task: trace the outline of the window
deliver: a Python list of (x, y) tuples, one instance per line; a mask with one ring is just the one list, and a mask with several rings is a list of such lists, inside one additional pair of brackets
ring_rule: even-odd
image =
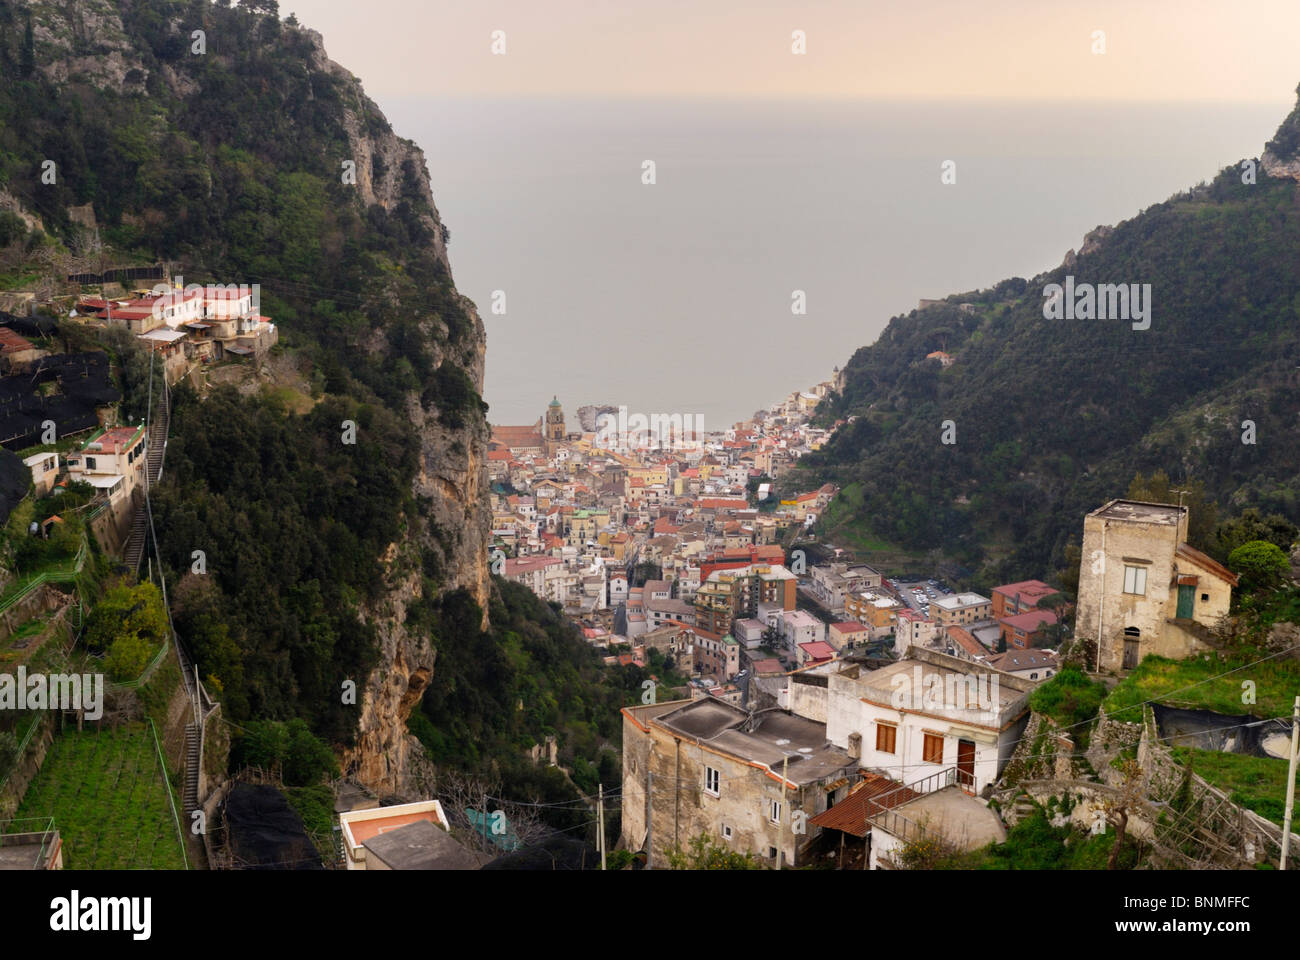
[(769, 821), (778, 825), (781, 821), (782, 805), (780, 801), (771, 800), (769, 803)]
[(892, 754), (896, 753), (896, 727), (891, 724), (877, 723), (876, 751)]
[(927, 733), (924, 734), (923, 751), (923, 760), (926, 762), (940, 764), (943, 762), (943, 754), (944, 738), (938, 735)]
[(768, 851), (768, 857), (772, 859), (776, 858), (778, 853), (777, 848), (773, 846), (769, 846)]
[(1126, 565), (1124, 569), (1124, 586), (1123, 591), (1128, 594), (1145, 595), (1147, 571), (1145, 567)]
[(1201, 602), (1209, 602), (1209, 593), (1201, 593)]
[(731, 841), (733, 833), (732, 827), (724, 824), (722, 827), (722, 835), (724, 840)]
[(85, 461), (86, 463), (86, 469), (91, 470), (95, 470), (97, 467), (96, 458), (92, 457), (87, 457)]
[(1038, 678), (1038, 673), (1036, 672), (1032, 672), (1030, 678), (1032, 680), (1037, 680)]
[(720, 772), (714, 768), (706, 766), (705, 771), (705, 784), (704, 788), (705, 792), (715, 796), (720, 796)]

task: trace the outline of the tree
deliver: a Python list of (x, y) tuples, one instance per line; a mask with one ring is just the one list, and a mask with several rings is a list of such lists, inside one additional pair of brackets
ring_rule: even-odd
[(1171, 504), (1181, 504), (1188, 508), (1188, 525), (1187, 542), (1195, 548), (1204, 550), (1210, 547), (1216, 526), (1218, 513), (1218, 505), (1206, 496), (1203, 482), (1186, 479), (1175, 487), (1164, 470), (1157, 470), (1148, 477), (1138, 472), (1128, 488), (1127, 499), (1149, 502)]
[(144, 671), (156, 651), (156, 645), (149, 643), (136, 634), (132, 633), (120, 637), (113, 641), (104, 660), (104, 667), (110, 678), (118, 683), (137, 679)]
[(670, 869), (677, 870), (757, 870), (763, 868), (763, 861), (757, 855), (732, 850), (711, 836), (701, 833), (690, 840), (686, 851), (677, 846), (667, 852), (667, 857)]
[(1228, 556), (1228, 567), (1240, 576), (1243, 591), (1248, 592), (1271, 589), (1280, 584), (1290, 568), (1288, 556), (1276, 544), (1261, 540), (1253, 540), (1238, 547)]
[(31, 76), (35, 71), (34, 27), (30, 14), (28, 14), (25, 25), (22, 45), (20, 53), (20, 75), (25, 78)]
[(1276, 545), (1284, 551), (1288, 551), (1300, 533), (1300, 529), (1280, 514), (1262, 515), (1257, 508), (1251, 507), (1242, 512), (1240, 516), (1224, 520), (1216, 527), (1211, 546), (1211, 554), (1221, 561), (1225, 561), (1235, 549), (1251, 541), (1267, 541)]
[(1129, 820), (1134, 808), (1144, 799), (1143, 770), (1135, 758), (1124, 759), (1121, 768), (1123, 783), (1117, 796), (1106, 801), (1104, 807), (1107, 820), (1116, 830), (1116, 837), (1107, 864), (1107, 870), (1117, 869), (1120, 854), (1125, 842)]
[[(130, 637), (136, 638), (152, 649), (167, 636), (168, 623), (159, 588), (149, 581), (132, 587), (121, 582), (108, 590), (103, 598), (95, 607), (87, 621), (84, 637), (87, 648), (94, 652), (109, 651), (118, 640)], [(127, 648), (123, 648), (119, 655), (125, 657)]]

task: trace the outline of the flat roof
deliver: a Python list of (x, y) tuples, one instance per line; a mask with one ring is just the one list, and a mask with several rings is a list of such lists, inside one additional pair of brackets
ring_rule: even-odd
[(1118, 499), (1112, 501), (1088, 515), (1107, 519), (1167, 525), (1176, 525), (1182, 515), (1188, 511), (1188, 507), (1166, 504)]
[[(892, 692), (900, 687), (893, 682), (893, 678), (900, 675), (912, 680), (916, 675), (916, 668), (920, 668), (922, 689), (913, 692), (919, 697), (924, 695), (924, 685), (928, 683), (927, 677), (936, 676), (943, 678), (952, 677), (961, 679), (982, 673), (991, 673), (988, 669), (980, 671), (976, 663), (970, 662), (967, 669), (951, 668), (909, 658), (861, 675), (860, 682), (864, 682), (872, 688)], [(1022, 690), (1004, 683), (998, 683), (998, 711), (1006, 708), (1026, 695)], [(978, 706), (971, 712), (980, 712)]]
[(164, 327), (155, 329), (139, 335), (138, 338), (146, 340), (164, 342), (174, 342), (187, 336), (188, 332), (184, 330), (168, 328)]
[[(1006, 841), (1006, 831), (997, 815), (977, 799), (967, 794), (957, 787), (951, 786), (915, 797), (892, 809), (914, 823), (924, 824), (926, 830), (939, 832), (964, 851), (976, 849), (989, 843)], [(888, 815), (880, 814), (872, 818), (873, 825), (885, 828), (891, 821)]]
[(109, 489), (114, 487), (125, 478), (121, 475), (116, 475), (84, 474), (79, 478), (81, 482), (85, 482), (98, 489)]
[(750, 713), (718, 700), (709, 698), (699, 700), (657, 718), (654, 722), (674, 732), (685, 735), (744, 761), (758, 763), (779, 776), (784, 763), (787, 782), (800, 785), (826, 778), (853, 765), (856, 761), (827, 741), (825, 724), (782, 711), (763, 712), (754, 718), (754, 729), (746, 731), (740, 728), (750, 720)]
[(371, 837), (362, 842), (368, 853), (395, 870), (477, 870), (479, 864), (470, 852), (447, 833), (428, 820), (421, 820)]

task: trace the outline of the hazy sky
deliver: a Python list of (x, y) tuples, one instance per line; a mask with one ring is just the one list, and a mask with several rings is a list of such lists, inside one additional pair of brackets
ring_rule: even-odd
[[(952, 98), (1070, 98), (1132, 100), (1228, 100), (1291, 103), (1300, 73), (1300, 3), (1295, 0), (841, 0), (365, 0), (281, 0), (281, 14), (295, 13), (303, 24), (322, 33), (331, 57), (361, 77), (370, 95), (520, 95)], [(491, 34), (505, 31), (506, 55), (491, 54)], [(806, 32), (806, 55), (791, 54), (794, 30)], [(1105, 31), (1105, 54), (1093, 54), (1093, 31)]]

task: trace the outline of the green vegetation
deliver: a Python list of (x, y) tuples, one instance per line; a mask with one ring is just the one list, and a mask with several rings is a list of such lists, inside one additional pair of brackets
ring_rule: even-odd
[(109, 588), (88, 617), (82, 639), (86, 649), (93, 654), (104, 654), (103, 668), (113, 682), (125, 682), (137, 679), (157, 654), (161, 645), (168, 637), (168, 623), (161, 592), (152, 582), (143, 582), (134, 587), (122, 582)]
[(1207, 710), (1228, 715), (1250, 715), (1269, 718), (1290, 715), (1296, 690), (1300, 688), (1300, 663), (1287, 659), (1272, 659), (1254, 664), (1256, 656), (1238, 654), (1228, 657), (1205, 655), (1179, 661), (1153, 655), (1146, 656), (1135, 670), (1112, 690), (1103, 703), (1108, 717), (1127, 722), (1142, 722), (1140, 704), (1152, 700), (1183, 708)]
[[(1097, 836), (1073, 826), (1053, 827), (1045, 810), (1037, 806), (1033, 811), (1009, 830), (1005, 843), (995, 843), (969, 852), (959, 852), (950, 845), (931, 836), (904, 846), (899, 856), (903, 866), (909, 869), (1054, 870), (1105, 870), (1116, 839), (1113, 829)], [(1131, 842), (1121, 849), (1117, 864), (1117, 869), (1132, 869), (1138, 865), (1139, 852)]]
[(1034, 712), (1048, 716), (1061, 728), (1076, 728), (1071, 731), (1076, 740), (1087, 731), (1081, 727), (1097, 715), (1099, 707), (1106, 694), (1105, 684), (1090, 680), (1077, 666), (1067, 665), (1054, 676), (1034, 690), (1030, 695), (1029, 706)]
[[(398, 419), (384, 408), (329, 398), (302, 417), (277, 415), (263, 402), (223, 388), (201, 403), (185, 391), (177, 391), (168, 461), (169, 480), (154, 493), (154, 516), (170, 584), (176, 627), (232, 719), (304, 717), (317, 734), (330, 741), (351, 742), (358, 710), (340, 702), (343, 681), (363, 681), (376, 657), (374, 631), (357, 618), (359, 603), (380, 598), (386, 589), (381, 556), (389, 544), (406, 539), (402, 510), (416, 511), (410, 493), (416, 458), (414, 441)], [(341, 443), (340, 423), (356, 422), (356, 444)], [(207, 573), (199, 575), (193, 569), (193, 550), (204, 550)]]
[(149, 725), (137, 723), (117, 728), (66, 730), (55, 737), (40, 771), (29, 786), (17, 813), (18, 818), (53, 816), (64, 843), (64, 864), (68, 869), (181, 869), (186, 865), (164, 771)]
[(1285, 809), (1286, 783), (1288, 765), (1287, 760), (1174, 746), (1173, 754), (1180, 763), (1190, 763), (1196, 774), (1228, 794), (1233, 803), (1251, 810), (1279, 825), (1283, 824)]
[(685, 850), (679, 847), (666, 852), (669, 868), (675, 870), (758, 870), (764, 867), (764, 860), (752, 853), (744, 853), (730, 849), (718, 839), (705, 834), (699, 834), (690, 840)]
[(1274, 543), (1261, 540), (1252, 540), (1234, 549), (1228, 558), (1228, 568), (1239, 575), (1241, 590), (1248, 592), (1254, 592), (1278, 587), (1290, 568), (1287, 554)]
[[(1125, 495), (1135, 470), (1146, 476), (1168, 469), (1168, 486), (1193, 493), (1191, 543), (1222, 562), (1228, 556), (1214, 540), (1213, 505), (1300, 522), (1300, 477), (1293, 451), (1300, 448), (1300, 401), (1292, 377), (1300, 356), (1300, 306), (1292, 265), (1300, 259), (1300, 217), (1294, 180), (1264, 177), (1246, 186), (1233, 165), (1206, 184), (1159, 203), (1115, 227), (1088, 255), (1033, 279), (1014, 278), (893, 319), (875, 343), (858, 350), (845, 366), (843, 391), (824, 399), (817, 416), (824, 425), (849, 418), (826, 447), (800, 459), (801, 489), (829, 479), (840, 484), (854, 505), (826, 511), (821, 532), (851, 546), (876, 538), (919, 552), (937, 548), (972, 569), (980, 582), (1006, 582), (1069, 567), (1066, 550), (1078, 543), (1083, 515), (1111, 498)], [(1126, 320), (1045, 320), (1043, 289), (1071, 274), (1079, 284), (1151, 283), (1151, 329), (1136, 332)], [(1265, 442), (1242, 444), (1242, 420), (1251, 420)], [(924, 357), (943, 348), (957, 359), (948, 369)], [(1294, 143), (1297, 113), (1278, 133), (1279, 142)], [(957, 443), (940, 443), (941, 423), (956, 423)]]
[(326, 784), (308, 786), (287, 787), (282, 791), (290, 805), (302, 819), (306, 832), (326, 864), (338, 859), (338, 851), (334, 841), (333, 825), (334, 821), (334, 797), (332, 789)]
[(562, 760), (578, 757), (597, 761), (603, 744), (618, 745), (621, 734), (620, 707), (640, 700), (640, 681), (627, 670), (605, 670), (600, 654), (582, 639), (577, 629), (524, 587), (494, 577), (489, 631), (480, 630), (481, 610), (465, 592), (459, 591), (408, 612), (421, 628), (427, 624), (437, 655), (436, 669), (411, 727), (436, 761), (474, 772), (496, 763), (506, 768), (524, 762), (524, 752), (550, 734), (557, 735)]
[[(441, 249), (448, 236), (430, 201), (421, 154), (407, 141), (388, 141), (389, 125), (346, 71), (323, 70), (313, 35), (275, 17), (275, 3), (229, 5), (176, 0), (141, 0), (107, 9), (95, 28), (94, 56), (119, 51), (126, 71), (123, 87), (51, 81), (34, 63), (87, 56), (82, 24), (58, 4), (24, 8), (0, 1), (0, 185), (43, 221), (53, 237), (42, 237), (11, 216), (0, 219), (0, 268), (13, 275), (30, 272), (47, 242), (77, 251), (83, 239), (69, 208), (91, 204), (108, 264), (173, 262), (189, 282), (260, 283), (263, 313), (273, 317), (311, 382), (314, 408), (276, 391), (248, 397), (223, 389), (201, 404), (187, 390), (176, 390), (165, 483), (154, 494), (154, 517), (180, 629), (202, 674), (230, 720), (303, 718), (316, 736), (335, 745), (353, 743), (358, 710), (339, 702), (342, 681), (363, 682), (376, 660), (375, 636), (357, 612), (386, 593), (387, 577), (423, 565), (435, 595), (446, 556), (459, 548), (459, 532), (430, 530), (429, 504), (412, 497), (418, 443), (408, 401), (421, 398), (431, 419), (460, 432), (452, 447), (484, 429), (484, 406), (469, 375), (479, 357), (480, 329), (452, 284)], [(149, 357), (124, 331), (106, 335), (124, 393), (122, 417), (142, 414)], [(378, 144), (369, 173), (376, 197), (340, 177), (340, 163), (356, 154), (358, 134)], [(19, 572), (65, 555), (74, 537), (22, 545)], [(119, 673), (133, 668), (143, 654), (137, 642), (124, 640), (110, 656)], [(221, 42), (208, 56), (191, 56), (188, 37), (197, 29)], [(57, 182), (42, 185), (32, 174), (47, 159), (57, 164)], [(407, 545), (391, 570), (380, 559), (393, 543)], [(206, 552), (208, 575), (191, 574), (194, 550)], [(340, 442), (344, 420), (356, 423), (357, 444)]]
[(328, 745), (312, 734), (304, 720), (296, 718), (287, 722), (265, 721), (249, 721), (238, 733), (231, 750), (231, 765), (234, 770), (247, 766), (261, 768), (291, 787), (307, 787), (319, 785), (325, 777), (339, 777), (338, 763)]

